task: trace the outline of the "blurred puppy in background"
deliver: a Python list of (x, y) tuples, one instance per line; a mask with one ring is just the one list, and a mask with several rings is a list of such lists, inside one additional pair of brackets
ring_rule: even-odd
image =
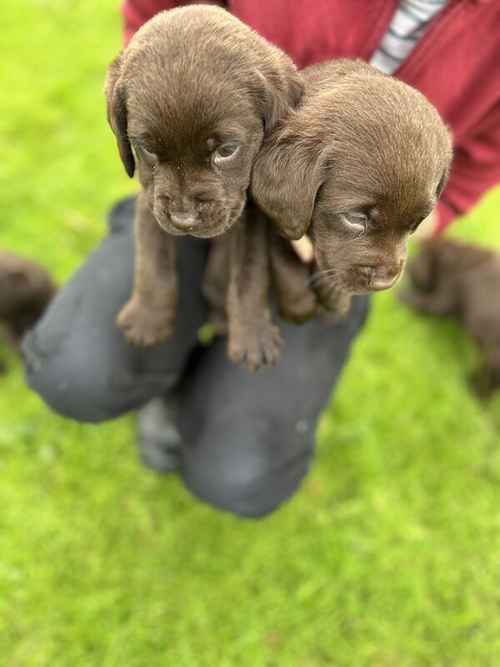
[(33, 326), (43, 313), (56, 291), (54, 283), (46, 270), (33, 262), (18, 257), (8, 252), (0, 251), (0, 333), (3, 339), (17, 350), (20, 341), (24, 333)]
[(408, 284), (399, 296), (401, 300), (419, 312), (434, 315), (455, 317), (478, 344), (484, 360), (482, 365), (471, 378), (473, 388), (480, 397), (486, 398), (500, 386), (500, 253), (447, 238), (440, 238), (422, 241), (419, 252), (409, 264), (407, 272)]

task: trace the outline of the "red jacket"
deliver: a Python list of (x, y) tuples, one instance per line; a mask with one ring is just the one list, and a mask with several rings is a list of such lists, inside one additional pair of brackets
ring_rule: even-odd
[[(442, 230), (457, 216), (469, 210), (487, 190), (500, 182), (500, 0), (448, 0), (446, 7), (437, 15), (414, 50), (394, 75), (423, 92), (437, 108), (453, 132), (455, 153), (451, 176), (438, 207), (438, 229)], [(232, 13), (289, 54), (299, 67), (337, 57), (358, 57), (369, 60), (379, 44), (399, 3), (394, 0), (228, 0), (217, 4), (225, 5)], [(173, 0), (124, 0), (125, 42), (145, 21), (159, 11), (191, 3)]]

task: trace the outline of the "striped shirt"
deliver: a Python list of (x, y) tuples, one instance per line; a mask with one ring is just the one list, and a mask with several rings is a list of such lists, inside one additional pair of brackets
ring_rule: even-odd
[(387, 32), (383, 38), (378, 49), (370, 61), (373, 66), (385, 73), (392, 74), (409, 55), (428, 27), (432, 19), (446, 4), (447, 0), (401, 0), (400, 4), (393, 17)]

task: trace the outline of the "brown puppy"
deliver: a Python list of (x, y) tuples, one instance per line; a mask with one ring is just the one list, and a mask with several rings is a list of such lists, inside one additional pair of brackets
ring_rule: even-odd
[(453, 240), (441, 238), (421, 242), (420, 251), (408, 265), (409, 286), (399, 295), (402, 301), (421, 312), (436, 315), (455, 316), (478, 344), (484, 358), (484, 365), (474, 374), (473, 385), (480, 397), (486, 397), (500, 387), (500, 253)]
[(399, 279), (405, 261), (407, 238), (434, 207), (446, 181), (452, 154), (449, 134), (436, 110), (419, 92), (360, 61), (339, 60), (311, 67), (303, 71), (306, 88), (302, 103), (264, 144), (257, 158), (252, 177), (252, 193), (256, 202), (270, 218), (284, 237), (297, 240), (307, 231), (312, 238), (318, 270), (314, 278), (320, 300), (327, 309), (342, 312), (348, 309), (351, 295), (389, 288)]
[(0, 251), (0, 326), (2, 333), (10, 344), (17, 348), (23, 334), (40, 318), (49, 302), (55, 293), (55, 286), (46, 270), (40, 266), (30, 261), (22, 259), (8, 252)]
[(139, 196), (136, 215), (136, 269), (133, 295), (119, 314), (118, 324), (132, 343), (147, 345), (158, 343), (172, 333), (176, 309), (175, 235), (190, 234), (204, 239), (225, 233), (242, 215), (255, 158), (264, 138), (300, 99), (303, 86), (293, 64), (286, 56), (226, 11), (216, 7), (199, 5), (162, 12), (145, 24), (109, 69), (106, 85), (109, 121), (116, 136), (121, 157), (128, 174), (133, 176), (137, 160), (139, 179), (143, 188)]

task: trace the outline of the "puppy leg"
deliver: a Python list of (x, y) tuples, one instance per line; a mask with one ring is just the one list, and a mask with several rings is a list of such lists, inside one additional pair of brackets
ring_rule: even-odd
[(231, 244), (231, 234), (226, 234), (215, 239), (211, 243), (206, 268), (203, 280), (202, 289), (203, 294), (210, 306), (210, 322), (219, 334), (223, 334), (227, 333), (227, 323), (226, 308), (227, 292), (229, 280), (229, 263)]
[(351, 295), (347, 292), (341, 290), (330, 283), (322, 280), (320, 275), (315, 288), (318, 299), (321, 305), (327, 312), (333, 320), (341, 319), (349, 313), (351, 305)]
[(279, 329), (272, 323), (268, 300), (270, 281), (269, 240), (267, 221), (253, 208), (248, 208), (238, 224), (231, 232), (230, 278), (227, 302), (229, 358), (235, 363), (245, 365), (252, 373), (263, 366), (274, 365), (279, 357), (282, 341)]
[(142, 346), (147, 346), (157, 344), (166, 339), (173, 333), (176, 305), (175, 240), (160, 228), (146, 202), (144, 190), (138, 197), (135, 222), (135, 261), (134, 284), (132, 296), (119, 313), (117, 323), (131, 343)]
[(316, 296), (310, 286), (310, 274), (308, 266), (299, 260), (296, 254), (291, 247), (289, 242), (277, 235), (274, 231), (270, 229), (270, 249), (272, 278), (280, 315), (284, 319), (296, 323), (302, 323), (309, 319), (316, 314), (318, 305)]

